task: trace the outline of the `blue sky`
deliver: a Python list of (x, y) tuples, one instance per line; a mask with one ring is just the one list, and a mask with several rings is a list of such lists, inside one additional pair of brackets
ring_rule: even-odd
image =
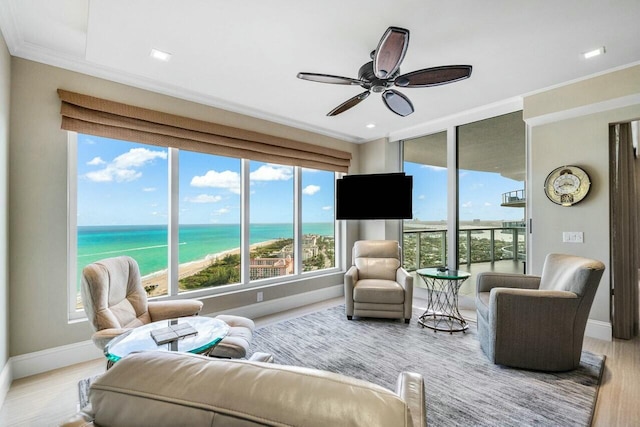
[[(166, 224), (168, 216), (168, 150), (164, 148), (78, 134), (78, 225), (113, 225)], [(181, 151), (179, 159), (180, 224), (240, 223), (240, 160), (185, 151)], [(252, 223), (291, 223), (293, 219), (293, 167), (269, 164), (251, 161), (250, 166), (250, 215)], [(302, 212), (303, 222), (332, 222), (334, 217), (334, 173), (330, 172), (302, 169)]]
[[(474, 219), (489, 220), (522, 220), (524, 216), (524, 208), (501, 207), (502, 194), (507, 192), (524, 189), (524, 182), (517, 181), (503, 177), (497, 173), (470, 171), (461, 170), (459, 176), (459, 216), (461, 221), (470, 221)], [(447, 170), (440, 167), (434, 167), (408, 162), (404, 162), (404, 171), (414, 177), (413, 204), (414, 219), (426, 221), (432, 221), (447, 220)]]

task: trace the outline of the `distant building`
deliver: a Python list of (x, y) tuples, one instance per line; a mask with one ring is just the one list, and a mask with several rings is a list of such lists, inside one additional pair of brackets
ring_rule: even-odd
[(250, 280), (254, 280), (287, 275), (293, 273), (293, 261), (292, 257), (288, 256), (285, 258), (251, 258), (249, 267), (250, 271)]

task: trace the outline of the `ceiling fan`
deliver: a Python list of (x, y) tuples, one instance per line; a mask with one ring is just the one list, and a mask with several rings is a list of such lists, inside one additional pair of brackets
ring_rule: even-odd
[(404, 117), (414, 112), (414, 108), (410, 100), (403, 94), (390, 87), (395, 86), (403, 88), (428, 87), (441, 85), (455, 82), (471, 77), (472, 65), (452, 65), (427, 68), (400, 75), (400, 66), (405, 56), (408, 47), (409, 37), (409, 30), (391, 26), (386, 31), (380, 40), (376, 50), (372, 51), (370, 55), (372, 60), (361, 66), (358, 75), (358, 79), (324, 74), (300, 72), (296, 76), (301, 79), (323, 83), (346, 85), (359, 85), (367, 90), (344, 102), (329, 112), (326, 116), (334, 116), (344, 112), (358, 104), (369, 96), (371, 92), (382, 93), (382, 98), (386, 106), (393, 112)]

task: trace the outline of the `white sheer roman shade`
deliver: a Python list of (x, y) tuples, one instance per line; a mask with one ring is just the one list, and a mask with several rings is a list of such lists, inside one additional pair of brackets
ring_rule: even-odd
[(247, 130), (152, 110), (58, 89), (58, 93), (61, 100), (62, 129), (87, 134), (154, 145), (238, 158), (340, 172), (348, 172), (351, 157), (351, 153), (307, 143), (273, 136)]

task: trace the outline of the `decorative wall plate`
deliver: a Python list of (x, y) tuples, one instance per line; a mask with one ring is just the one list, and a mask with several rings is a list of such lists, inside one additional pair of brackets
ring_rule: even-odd
[(546, 178), (544, 188), (545, 193), (551, 201), (562, 206), (571, 206), (579, 202), (584, 199), (589, 191), (591, 182), (589, 176), (582, 168), (575, 166), (562, 166), (553, 170)]

